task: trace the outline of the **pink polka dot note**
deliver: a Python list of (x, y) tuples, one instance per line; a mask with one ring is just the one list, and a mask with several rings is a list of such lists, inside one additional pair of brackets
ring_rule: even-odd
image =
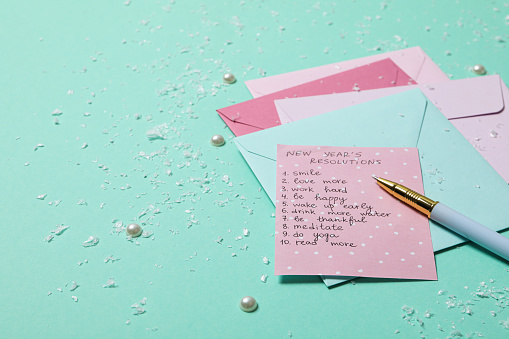
[(398, 182), (418, 192), (424, 192), (417, 148), (381, 147), (345, 147), (278, 145), (277, 152), (275, 262), (275, 275), (330, 275), (431, 280), (437, 279), (428, 218), (411, 207), (399, 201), (380, 188), (373, 175)]

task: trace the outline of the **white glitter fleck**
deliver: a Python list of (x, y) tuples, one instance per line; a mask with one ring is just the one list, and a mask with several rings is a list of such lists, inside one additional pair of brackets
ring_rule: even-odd
[(59, 235), (63, 234), (64, 231), (69, 228), (69, 226), (61, 225), (56, 225), (56, 228), (54, 230), (50, 231), (56, 235)]
[(117, 287), (117, 286), (113, 278), (110, 277), (106, 283), (101, 286), (104, 288), (108, 288)]
[(122, 258), (114, 258), (113, 255), (109, 255), (111, 256), (106, 257), (104, 260), (105, 263), (112, 262), (112, 263), (121, 259)]
[(98, 244), (99, 240), (99, 238), (92, 236), (90, 236), (87, 240), (83, 242), (82, 246), (86, 247), (90, 247), (95, 246)]
[(80, 199), (77, 203), (77, 205), (84, 205), (84, 206), (88, 205), (86, 201), (84, 199)]
[(76, 282), (77, 281), (73, 281), (71, 287), (70, 286), (69, 290), (72, 291), (76, 290), (79, 286)]
[(147, 138), (152, 141), (155, 140), (159, 140), (157, 139), (163, 140), (167, 139), (168, 131), (169, 133), (170, 127), (165, 122), (164, 124), (158, 125), (153, 127), (146, 131)]
[(45, 147), (45, 145), (40, 143), (35, 146), (34, 147), (34, 151), (36, 151), (40, 148)]
[(146, 311), (143, 307), (139, 306), (134, 306), (136, 307), (131, 306), (133, 309), (134, 307), (133, 314), (136, 315), (140, 315), (145, 313)]

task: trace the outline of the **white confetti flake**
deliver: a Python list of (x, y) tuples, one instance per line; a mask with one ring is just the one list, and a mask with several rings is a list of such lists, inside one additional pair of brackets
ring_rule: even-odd
[(76, 302), (78, 302), (78, 300), (77, 296), (71, 296), (72, 299)]
[(95, 246), (98, 244), (99, 240), (99, 238), (92, 236), (90, 236), (87, 240), (83, 242), (82, 246), (86, 247), (90, 247)]
[(69, 228), (70, 228), (69, 226), (61, 225), (56, 225), (56, 228), (54, 230), (50, 231), (56, 235), (60, 235), (64, 233), (63, 232)]
[(34, 151), (36, 151), (40, 148), (45, 147), (45, 145), (41, 143), (40, 143), (35, 146), (34, 147)]
[(88, 205), (86, 201), (84, 199), (80, 199), (77, 203), (77, 205), (87, 206)]
[(55, 109), (52, 113), (53, 116), (59, 116), (63, 114), (63, 112), (61, 110), (57, 109)]
[(263, 259), (262, 259), (264, 264), (268, 265), (270, 261), (269, 260), (267, 257), (263, 257)]
[(147, 138), (152, 141), (155, 140), (163, 140), (167, 139), (168, 131), (169, 133), (170, 127), (165, 122), (164, 124), (158, 125), (153, 127), (146, 131)]
[(106, 257), (104, 260), (105, 263), (112, 262), (112, 263), (121, 259), (122, 258), (114, 258), (113, 255), (109, 255), (111, 256)]
[(143, 231), (141, 235), (141, 237), (146, 238), (147, 238), (152, 236), (154, 232), (152, 231), (146, 230), (148, 231)]
[(70, 286), (69, 290), (72, 291), (76, 290), (79, 286), (76, 281), (73, 281), (71, 286)]
[(41, 194), (37, 196), (36, 199), (43, 200), (44, 200), (47, 195), (48, 194)]
[(143, 307), (137, 306), (138, 307), (134, 307), (133, 314), (136, 315), (140, 315), (145, 313), (146, 311)]
[(101, 286), (104, 288), (110, 288), (117, 287), (117, 286), (113, 278), (110, 277), (106, 283)]
[(136, 315), (140, 315), (145, 313), (146, 311), (146, 309), (141, 306), (144, 306), (146, 303), (147, 298), (143, 298), (139, 303), (136, 303), (130, 306), (133, 308), (133, 314)]
[(267, 277), (269, 276), (265, 275), (262, 275), (261, 277), (261, 281), (264, 283), (266, 283)]

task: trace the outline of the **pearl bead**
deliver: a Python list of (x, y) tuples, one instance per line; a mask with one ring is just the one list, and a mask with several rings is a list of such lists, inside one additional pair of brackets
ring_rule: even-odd
[(480, 64), (478, 64), (474, 66), (472, 70), (473, 73), (478, 75), (482, 75), (486, 74), (486, 70), (484, 66)]
[(256, 300), (252, 297), (250, 296), (246, 296), (240, 300), (240, 309), (245, 312), (252, 312), (256, 310), (258, 305)]
[(126, 234), (129, 236), (133, 237), (137, 237), (141, 235), (142, 233), (142, 229), (140, 225), (135, 223), (131, 223), (133, 224), (128, 225), (126, 229)]
[(211, 139), (210, 141), (213, 146), (219, 147), (224, 145), (225, 144), (225, 140), (223, 136), (221, 135), (214, 135)]
[(225, 73), (223, 77), (223, 81), (228, 84), (232, 84), (236, 82), (236, 78), (235, 77), (232, 73)]

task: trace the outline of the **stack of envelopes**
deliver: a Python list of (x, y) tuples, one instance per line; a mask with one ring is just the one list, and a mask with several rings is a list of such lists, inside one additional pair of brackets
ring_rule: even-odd
[[(458, 80), (450, 80), (420, 47), (405, 49), (254, 80), (245, 81), (254, 99), (216, 110), (220, 116), (236, 136), (235, 143), (272, 202), (276, 205), (276, 175), (277, 145), (306, 145), (352, 147), (414, 147), (418, 149), (424, 193), (431, 198), (445, 203), (460, 212), (496, 231), (509, 227), (509, 158), (509, 112), (505, 102), (509, 99), (509, 90), (499, 75), (487, 75)], [(467, 240), (429, 220), (433, 251), (439, 251), (462, 243)], [(352, 278), (351, 276), (327, 276), (322, 276), (326, 285), (330, 286)]]

